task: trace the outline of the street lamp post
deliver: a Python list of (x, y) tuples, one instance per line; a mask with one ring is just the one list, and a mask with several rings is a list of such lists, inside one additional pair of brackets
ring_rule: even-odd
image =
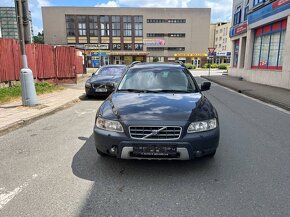
[(35, 106), (37, 103), (37, 99), (34, 81), (33, 76), (32, 70), (28, 68), (27, 55), (26, 56), (25, 42), (23, 20), (23, 8), (25, 11), (25, 13), (27, 17), (29, 13), (28, 4), (28, 0), (15, 0), (15, 5), (17, 16), (17, 20), (19, 36), (20, 48), (21, 48), (22, 64), (23, 68), (20, 71), (21, 90), (22, 94), (22, 104), (25, 106)]

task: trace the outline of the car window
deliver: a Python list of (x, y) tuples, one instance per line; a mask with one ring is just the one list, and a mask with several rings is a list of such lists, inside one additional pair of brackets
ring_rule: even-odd
[(116, 75), (121, 76), (125, 70), (125, 67), (103, 67), (105, 68), (101, 68), (97, 73), (99, 75)]
[(185, 91), (196, 92), (196, 87), (194, 82), (190, 76), (183, 69), (177, 68), (154, 69), (150, 68), (146, 69), (132, 69), (128, 71), (120, 83), (118, 90), (134, 89), (139, 90), (146, 90), (150, 91), (155, 90), (159, 90)]

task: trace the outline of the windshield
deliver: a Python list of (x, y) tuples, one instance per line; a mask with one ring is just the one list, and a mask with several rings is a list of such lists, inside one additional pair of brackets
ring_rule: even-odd
[(146, 68), (144, 69), (132, 69), (128, 71), (120, 83), (118, 91), (147, 92), (153, 91), (160, 92), (197, 92), (196, 86), (193, 80), (189, 74), (185, 72), (185, 69), (175, 68)]
[(125, 71), (125, 67), (104, 67), (100, 69), (96, 74), (97, 75), (115, 76), (122, 76), (123, 72)]

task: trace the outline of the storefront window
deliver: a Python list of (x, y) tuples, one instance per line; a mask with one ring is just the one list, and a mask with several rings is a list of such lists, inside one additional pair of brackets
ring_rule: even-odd
[(240, 39), (234, 41), (234, 55), (233, 66), (236, 67), (237, 67), (238, 63), (239, 51), (239, 40)]
[(272, 24), (261, 27), (255, 30), (255, 39), (254, 43), (253, 52), (252, 68), (269, 69), (277, 69), (282, 70), (282, 65), (284, 45), (287, 22), (288, 21), (284, 20)]

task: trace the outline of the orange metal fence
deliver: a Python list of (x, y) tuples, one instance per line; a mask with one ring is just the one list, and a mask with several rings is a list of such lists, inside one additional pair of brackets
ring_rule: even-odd
[[(41, 80), (47, 79), (57, 81), (62, 80), (69, 81), (76, 81), (76, 74), (83, 73), (83, 64), (82, 57), (77, 55), (77, 50), (71, 47), (59, 46), (56, 47), (48, 45), (42, 44), (30, 44), (26, 45), (26, 49), (29, 67), (33, 72), (35, 78)], [(21, 63), (21, 58), (20, 47), (18, 41), (11, 39), (0, 39), (0, 82), (19, 80), (19, 75), (22, 64)]]

